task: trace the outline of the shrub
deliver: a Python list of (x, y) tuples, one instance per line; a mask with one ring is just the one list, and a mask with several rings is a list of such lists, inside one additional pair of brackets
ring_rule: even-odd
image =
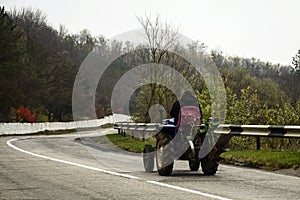
[(24, 107), (25, 106), (20, 106), (16, 111), (17, 118), (18, 122), (24, 122), (35, 123), (36, 121), (36, 117), (34, 113), (29, 109)]

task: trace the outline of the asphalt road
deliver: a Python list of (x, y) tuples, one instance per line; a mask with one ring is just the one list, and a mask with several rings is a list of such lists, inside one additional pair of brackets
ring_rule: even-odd
[[(148, 173), (143, 172), (142, 158), (140, 154), (134, 154), (123, 152), (108, 144), (100, 144), (94, 140), (94, 136), (106, 134), (112, 130), (97, 132), (80, 132), (80, 136), (76, 134), (57, 136), (0, 137), (0, 199), (140, 199), (256, 199), (300, 199), (300, 178), (261, 171), (259, 170), (220, 165), (219, 170), (215, 176), (205, 176), (200, 172), (190, 172), (186, 161), (176, 161), (173, 174), (169, 177), (158, 176), (156, 172)], [(83, 140), (75, 139), (79, 137)]]

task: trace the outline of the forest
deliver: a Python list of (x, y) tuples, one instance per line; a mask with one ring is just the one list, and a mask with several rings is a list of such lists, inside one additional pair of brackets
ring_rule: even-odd
[[(70, 34), (65, 27), (61, 25), (58, 31), (49, 25), (43, 12), (39, 10), (26, 9), (7, 11), (1, 6), (0, 11), (0, 100), (0, 122), (7, 122), (23, 121), (24, 122), (69, 121), (73, 120), (72, 111), (72, 94), (74, 81), (79, 68), (86, 57), (92, 50), (100, 54), (113, 55), (135, 49), (134, 45), (129, 43), (123, 43), (115, 41), (111, 42), (103, 36), (92, 36), (88, 30), (84, 29), (78, 34)], [(295, 50), (295, 55), (291, 57), (291, 66), (286, 66), (261, 61), (257, 58), (247, 58), (224, 56), (223, 52), (217, 51), (212, 51), (207, 54), (217, 67), (222, 77), (226, 92), (226, 115), (225, 122), (232, 124), (261, 124), (284, 125), (300, 125), (300, 50)], [(205, 120), (211, 115), (211, 101), (208, 89), (203, 79), (190, 75), (197, 73), (191, 69), (188, 63), (160, 50), (150, 43), (156, 39), (149, 36), (150, 41), (147, 47), (153, 49), (144, 57), (154, 62), (172, 65), (178, 71), (183, 74), (187, 74), (200, 102)], [(149, 122), (148, 111), (151, 106), (158, 103), (164, 105), (168, 112), (171, 108), (172, 104), (176, 99), (169, 89), (153, 84), (143, 86), (136, 91), (130, 103), (135, 121)], [(118, 78), (127, 70), (122, 61), (116, 61), (100, 85), (105, 86), (97, 89), (94, 106), (99, 118), (112, 113), (110, 102), (112, 87)], [(204, 44), (195, 41), (187, 48), (178, 46), (175, 40), (170, 40), (165, 43), (170, 48), (182, 48), (182, 52), (191, 56), (203, 56), (207, 48)], [(146, 18), (139, 18), (137, 20), (146, 31), (156, 27), (156, 22), (152, 23)], [(26, 114), (34, 116), (35, 120), (29, 120)], [(131, 58), (131, 62), (138, 63), (137, 59)]]

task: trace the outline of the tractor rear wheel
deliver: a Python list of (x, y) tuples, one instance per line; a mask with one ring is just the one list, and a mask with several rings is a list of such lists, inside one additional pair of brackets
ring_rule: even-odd
[(219, 165), (218, 162), (219, 158), (219, 154), (218, 154), (216, 149), (214, 148), (209, 154), (202, 159), (201, 160), (201, 166), (202, 170), (205, 175), (215, 175)]

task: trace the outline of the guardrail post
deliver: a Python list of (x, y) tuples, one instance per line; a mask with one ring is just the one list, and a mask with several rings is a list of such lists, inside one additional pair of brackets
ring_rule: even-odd
[(163, 112), (164, 110), (163, 109), (159, 109), (160, 115), (160, 123), (163, 123)]
[(260, 150), (260, 137), (256, 137), (256, 150)]

